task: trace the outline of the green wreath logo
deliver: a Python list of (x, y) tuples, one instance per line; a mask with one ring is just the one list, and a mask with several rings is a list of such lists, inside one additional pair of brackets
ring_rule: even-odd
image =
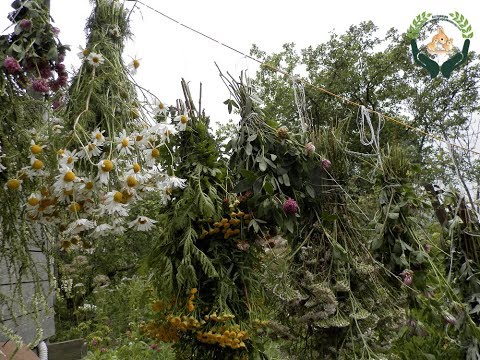
[[(441, 72), (445, 78), (449, 78), (453, 71), (461, 65), (466, 62), (470, 44), (470, 40), (473, 36), (473, 31), (471, 26), (465, 16), (456, 11), (447, 15), (433, 15), (424, 11), (415, 17), (407, 32), (407, 36), (410, 40), (414, 61), (428, 71), (433, 79)], [(452, 23), (461, 31), (464, 42), (462, 51), (456, 53), (440, 65), (424, 53), (419, 51), (417, 44), (417, 38), (422, 28), (428, 23), (435, 20), (446, 21)], [(438, 27), (438, 34), (432, 37), (432, 42), (427, 45), (427, 51), (430, 55), (449, 54), (453, 53), (453, 39), (448, 37), (444, 32), (442, 27)]]

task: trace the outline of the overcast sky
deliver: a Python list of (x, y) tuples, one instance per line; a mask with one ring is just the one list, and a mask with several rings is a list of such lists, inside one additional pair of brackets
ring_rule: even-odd
[[(330, 31), (343, 32), (351, 25), (371, 19), (383, 32), (392, 27), (405, 31), (417, 14), (426, 11), (436, 14), (447, 14), (453, 11), (458, 11), (466, 16), (472, 25), (475, 33), (470, 48), (478, 52), (480, 35), (480, 13), (476, 1), (349, 1), (316, 1), (298, 0), (294, 1), (244, 0), (235, 2), (215, 0), (202, 1), (194, 0), (170, 1), (142, 0), (147, 4), (178, 20), (246, 53), (254, 43), (267, 52), (278, 51), (283, 43), (295, 42), (299, 48), (318, 44), (328, 39)], [(195, 98), (199, 82), (203, 83), (203, 103), (213, 120), (223, 122), (230, 117), (222, 103), (228, 96), (228, 92), (219, 78), (214, 62), (218, 63), (223, 70), (236, 74), (245, 69), (253, 76), (257, 68), (255, 63), (171, 22), (141, 5), (132, 16), (132, 27), (135, 37), (128, 45), (124, 56), (127, 61), (133, 56), (141, 59), (141, 66), (136, 76), (138, 82), (150, 90), (166, 103), (174, 103), (175, 99), (182, 97), (180, 82), (181, 76), (190, 82)], [(80, 62), (76, 56), (78, 45), (85, 45), (84, 23), (91, 11), (91, 3), (87, 0), (51, 0), (51, 12), (56, 24), (61, 29), (60, 40), (72, 46), (72, 51), (67, 57), (67, 64), (77, 68)], [(11, 0), (0, 0), (0, 32), (10, 24), (6, 17), (10, 9)]]

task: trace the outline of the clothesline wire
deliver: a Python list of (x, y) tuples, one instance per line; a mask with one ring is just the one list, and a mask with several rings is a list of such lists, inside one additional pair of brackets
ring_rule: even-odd
[[(280, 68), (258, 59), (212, 37), (175, 19), (143, 2), (139, 0), (135, 0), (136, 4), (140, 4), (154, 12), (179, 25), (199, 35), (247, 58), (258, 63), (261, 67), (266, 68), (286, 76), (294, 83), (295, 81), (300, 82), (306, 86), (336, 98), (347, 104), (362, 108), (363, 105), (342, 96), (334, 93), (320, 86), (311, 83), (305, 79), (299, 78), (293, 79), (292, 75)], [(439, 142), (458, 149), (480, 155), (480, 151), (468, 148), (459, 144), (449, 142), (438, 135), (430, 133), (407, 123), (404, 121), (382, 113), (378, 111), (368, 108), (366, 108), (367, 111), (393, 123), (404, 127), (417, 133), (430, 138)]]

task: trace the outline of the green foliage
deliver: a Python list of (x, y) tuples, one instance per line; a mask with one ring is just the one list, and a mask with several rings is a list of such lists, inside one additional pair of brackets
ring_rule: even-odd
[[(98, 0), (87, 23), (86, 30), (88, 39), (84, 54), (84, 62), (72, 82), (69, 92), (69, 101), (64, 114), (67, 121), (67, 127), (81, 134), (85, 131), (85, 138), (81, 137), (73, 140), (76, 142), (81, 141), (87, 142), (88, 134), (96, 128), (105, 129), (108, 136), (114, 136), (123, 128), (130, 129), (134, 126), (132, 122), (140, 117), (140, 108), (134, 88), (128, 77), (128, 71), (122, 59), (122, 53), (125, 41), (130, 35), (126, 9), (119, 2), (117, 7), (109, 1)], [(106, 60), (102, 65), (95, 67), (86, 60), (89, 53), (95, 53), (101, 55)]]

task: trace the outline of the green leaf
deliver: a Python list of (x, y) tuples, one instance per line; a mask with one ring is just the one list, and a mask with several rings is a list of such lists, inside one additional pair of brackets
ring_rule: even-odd
[(373, 240), (371, 246), (372, 250), (376, 250), (380, 248), (383, 244), (383, 237), (381, 236), (376, 236)]
[(255, 172), (245, 169), (241, 169), (239, 172), (243, 178), (252, 180), (252, 182), (257, 178), (257, 174), (256, 176)]
[(197, 260), (200, 262), (203, 272), (210, 278), (218, 277), (218, 274), (213, 264), (206, 254), (204, 253), (196, 247), (195, 246), (194, 254)]
[(263, 175), (262, 177), (257, 178), (253, 184), (253, 190), (255, 194), (260, 194), (263, 186), (264, 179)]
[(257, 137), (257, 133), (255, 133), (251, 135), (247, 138), (247, 142), (249, 142), (254, 141)]
[(271, 160), (274, 161), (277, 159), (277, 155), (273, 154), (270, 154)]
[(285, 186), (290, 186), (290, 181), (289, 177), (287, 173), (283, 174), (283, 181)]
[(399, 213), (389, 213), (388, 216), (388, 218), (393, 219), (398, 219), (399, 217)]
[(266, 162), (262, 160), (262, 162), (261, 160), (259, 164), (259, 168), (262, 172), (266, 171), (267, 167), (267, 163)]
[(250, 156), (252, 154), (253, 148), (250, 142), (247, 142), (245, 149), (245, 153)]
[(250, 222), (248, 228), (253, 227), (254, 231), (257, 233), (259, 232), (260, 228), (260, 227), (256, 219), (252, 219)]
[(250, 179), (244, 179), (240, 181), (236, 184), (236, 185), (232, 191), (235, 193), (241, 193), (251, 189), (252, 187), (253, 181)]
[(264, 158), (264, 160), (270, 167), (275, 168), (276, 168), (276, 166), (272, 161), (267, 158)]
[(313, 187), (307, 184), (305, 188), (307, 193), (311, 198), (315, 198), (315, 192), (313, 188), (311, 188)]
[(269, 182), (268, 181), (264, 183), (263, 187), (265, 191), (268, 195), (273, 195), (274, 193), (274, 189), (273, 185)]
[(50, 60), (54, 61), (54, 60), (58, 59), (58, 51), (56, 46), (52, 46), (47, 54), (47, 59)]

